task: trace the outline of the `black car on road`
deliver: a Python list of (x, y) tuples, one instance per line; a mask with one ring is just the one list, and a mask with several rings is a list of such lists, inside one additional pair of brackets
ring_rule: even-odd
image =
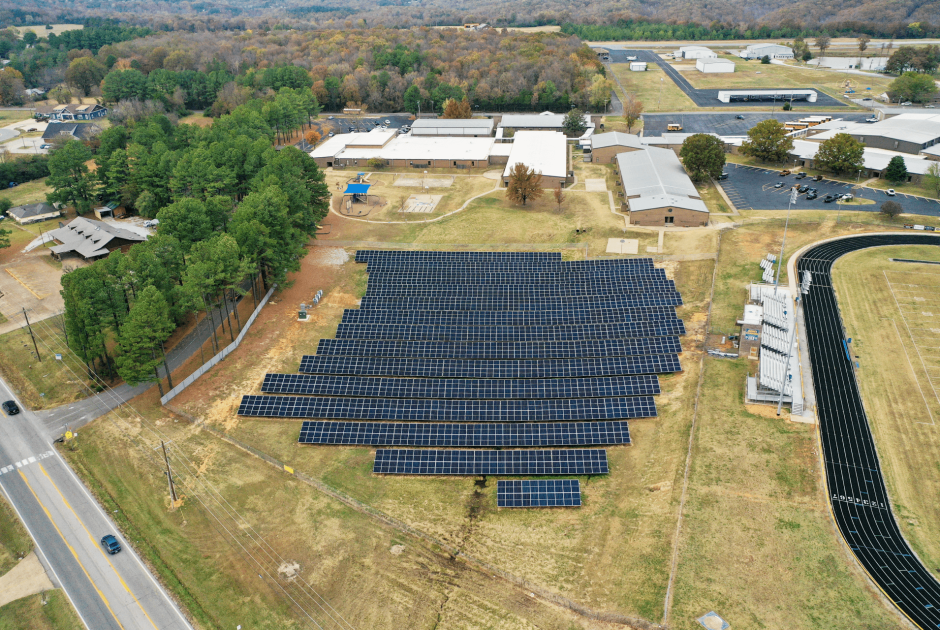
[(2, 403), (0, 406), (8, 415), (16, 415), (20, 413), (20, 409), (14, 401), (10, 400)]

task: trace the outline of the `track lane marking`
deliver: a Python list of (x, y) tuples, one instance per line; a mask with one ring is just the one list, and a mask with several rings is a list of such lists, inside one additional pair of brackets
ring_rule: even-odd
[(106, 553), (78, 515), (71, 506), (60, 489), (51, 478), (43, 466), (39, 464), (39, 468), (58, 493), (61, 499), (66, 506), (72, 513), (85, 531), (89, 539), (102, 555), (112, 569), (126, 591), (133, 599), (155, 630), (159, 630), (132, 590), (131, 590)]
[(19, 474), (36, 501), (40, 506), (64, 543), (68, 548), (79, 565), (89, 582), (98, 594), (120, 628), (124, 629), (124, 627), (118, 619), (105, 595), (98, 587), (79, 558), (77, 552), (67, 540), (52, 517), (47, 507), (42, 502), (29, 482), (22, 470), (18, 470)]

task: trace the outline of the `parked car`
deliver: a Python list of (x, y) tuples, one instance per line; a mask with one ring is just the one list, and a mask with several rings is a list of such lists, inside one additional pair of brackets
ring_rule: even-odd
[(874, 123), (878, 122), (878, 118), (876, 117), (872, 117), (865, 119), (865, 122), (870, 123)]
[(106, 534), (100, 541), (102, 546), (109, 554), (113, 555), (119, 553), (121, 550), (121, 546), (114, 535), (110, 534)]
[(902, 106), (911, 106), (912, 104), (912, 102), (909, 101), (901, 103)]
[(936, 106), (931, 104), (928, 104), (924, 106), (924, 108), (928, 108), (932, 109), (937, 107)]
[(896, 191), (893, 189), (889, 189), (887, 190), (886, 191), (886, 195), (891, 196), (893, 196), (892, 197), (896, 195)]
[(841, 195), (841, 201), (852, 201), (855, 197), (851, 194), (845, 194)]
[(738, 120), (744, 120), (745, 118), (745, 116), (740, 114), (738, 116), (737, 114), (735, 118)]
[(390, 120), (385, 120), (384, 123), (385, 125), (389, 125), (391, 124)]
[(20, 410), (16, 403), (11, 400), (2, 403), (0, 405), (5, 413), (6, 412), (10, 416), (19, 414)]
[(727, 173), (721, 173), (717, 178), (719, 181), (726, 180), (729, 178), (729, 174)]
[(160, 223), (158, 219), (151, 219), (153, 220), (148, 220), (144, 222), (144, 227), (150, 228), (155, 227)]
[(823, 180), (823, 176), (821, 175), (817, 175), (812, 178), (813, 181), (821, 181)]
[(52, 145), (50, 144), (41, 144), (39, 148), (44, 150), (47, 149), (51, 148)]
[(791, 174), (791, 171), (787, 169), (783, 169), (785, 170), (781, 170), (779, 173), (780, 176), (787, 176)]
[(330, 137), (334, 137), (334, 132), (329, 132), (328, 136)]
[(329, 116), (328, 118), (329, 120), (333, 120), (334, 118), (334, 116)]
[(29, 128), (25, 131), (28, 133), (30, 132), (34, 132), (38, 131), (38, 129), (34, 127), (33, 128)]
[(807, 201), (808, 200), (813, 200), (817, 198), (818, 198), (818, 196), (817, 192), (810, 190), (806, 196)]
[(795, 179), (803, 179), (807, 177), (807, 173), (803, 172), (799, 172), (795, 177)]
[(809, 187), (806, 185), (802, 185), (798, 187), (798, 191), (800, 194), (809, 192)]
[(824, 203), (831, 203), (836, 200), (836, 196), (831, 194), (827, 194), (824, 199)]
[(9, 188), (13, 188), (19, 185), (18, 184), (18, 183), (14, 181), (10, 181), (12, 182), (9, 182)]
[(779, 189), (783, 187), (784, 186), (784, 182), (778, 182), (772, 186), (776, 189)]

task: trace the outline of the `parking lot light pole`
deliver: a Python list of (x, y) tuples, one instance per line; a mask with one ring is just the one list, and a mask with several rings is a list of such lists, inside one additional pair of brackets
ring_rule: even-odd
[(774, 284), (776, 294), (776, 289), (779, 284), (780, 269), (783, 265), (783, 260), (790, 213), (791, 208), (796, 199), (798, 192), (796, 187), (792, 187), (788, 202), (788, 211), (785, 225), (785, 229), (782, 242), (780, 255), (778, 260), (776, 276)]

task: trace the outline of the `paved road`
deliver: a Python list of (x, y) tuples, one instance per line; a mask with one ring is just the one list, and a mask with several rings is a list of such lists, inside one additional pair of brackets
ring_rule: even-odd
[[(25, 409), (19, 415), (9, 417), (2, 411), (3, 438), (0, 442), (0, 488), (14, 507), (35, 541), (38, 553), (52, 580), (65, 591), (86, 626), (91, 630), (137, 630), (192, 629), (181, 612), (155, 580), (136, 554), (121, 537), (115, 526), (50, 443), (47, 433), (35, 414)], [(105, 533), (115, 533), (124, 549), (113, 557), (105, 553), (98, 542)], [(15, 399), (7, 384), (0, 378), (0, 400)]]
[[(901, 205), (904, 213), (929, 216), (940, 216), (940, 201), (900, 193), (892, 198), (883, 190), (862, 186), (856, 189), (854, 184), (825, 179), (816, 183), (809, 179), (795, 180), (794, 176), (781, 177), (778, 170), (728, 163), (724, 169), (730, 178), (719, 183), (737, 209), (770, 210), (787, 209), (790, 186), (797, 184), (804, 184), (818, 189), (819, 197), (814, 200), (807, 200), (805, 194), (800, 194), (792, 208), (796, 210), (830, 210), (837, 213), (840, 209), (836, 203), (824, 203), (823, 199), (827, 194), (850, 193), (863, 198), (874, 200), (875, 204), (841, 206), (841, 212), (879, 212), (882, 202), (892, 199)], [(772, 188), (776, 182), (783, 182), (784, 186), (779, 189)]]
[[(772, 118), (782, 122), (797, 120), (806, 116), (826, 114), (852, 122), (861, 122), (870, 117), (871, 113), (825, 112), (783, 112), (778, 109), (776, 112), (744, 112), (740, 111), (733, 113), (707, 112), (690, 112), (659, 114), (643, 114), (644, 136), (658, 136), (667, 132), (667, 124), (675, 122), (682, 124), (684, 133), (716, 133), (722, 136), (745, 136), (749, 130), (759, 122)], [(739, 120), (737, 116), (744, 116)]]
[[(733, 102), (725, 103), (718, 100), (718, 89), (697, 89), (677, 70), (673, 66), (656, 54), (647, 50), (638, 50), (616, 49), (609, 48), (610, 52), (610, 63), (629, 63), (628, 56), (635, 56), (637, 61), (642, 61), (659, 65), (663, 70), (685, 94), (689, 96), (698, 107), (739, 107), (753, 105), (752, 103)], [(817, 101), (812, 103), (804, 101), (797, 101), (795, 106), (801, 108), (845, 108), (845, 104), (817, 89)], [(792, 88), (756, 88), (761, 90), (782, 89), (794, 89)], [(740, 63), (748, 63), (742, 59)], [(763, 102), (763, 106), (771, 102)]]
[(857, 558), (880, 588), (903, 613), (923, 629), (940, 627), (940, 585), (909, 547), (897, 525), (886, 489), (876, 449), (860, 395), (852, 364), (845, 347), (845, 334), (832, 284), (831, 269), (835, 260), (847, 253), (863, 248), (890, 245), (915, 244), (940, 245), (940, 238), (921, 234), (905, 235), (873, 235), (842, 239), (817, 246), (805, 252), (797, 264), (800, 278), (805, 270), (812, 272), (812, 287), (803, 302), (817, 404), (820, 438), (832, 511), (841, 534)]

